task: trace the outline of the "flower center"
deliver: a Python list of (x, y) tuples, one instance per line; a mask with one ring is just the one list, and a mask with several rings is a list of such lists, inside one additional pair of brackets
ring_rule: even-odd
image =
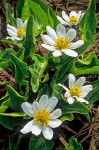
[(80, 88), (75, 86), (76, 87), (72, 87), (71, 86), (70, 91), (71, 96), (80, 96), (81, 91)]
[(76, 16), (71, 16), (70, 18), (70, 22), (78, 22), (78, 20)]
[(17, 35), (20, 39), (21, 37), (25, 32), (25, 29), (24, 28), (20, 28), (19, 30), (18, 28)]
[(48, 111), (45, 110), (47, 109), (38, 109), (36, 113), (35, 111), (34, 117), (34, 121), (39, 125), (47, 125), (50, 120), (50, 115)]
[(69, 43), (68, 39), (64, 39), (63, 37), (59, 37), (55, 42), (55, 45), (56, 49), (61, 49), (59, 50), (64, 49), (69, 47)]

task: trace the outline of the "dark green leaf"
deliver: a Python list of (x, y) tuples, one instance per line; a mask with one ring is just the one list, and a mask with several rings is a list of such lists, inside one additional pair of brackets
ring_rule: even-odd
[(11, 59), (14, 65), (15, 71), (15, 77), (17, 84), (21, 84), (20, 83), (24, 78), (25, 80), (25, 76), (26, 77), (28, 72), (27, 68), (27, 64), (19, 60), (14, 54), (10, 54)]
[(52, 150), (54, 145), (53, 141), (50, 140), (50, 141), (43, 138), (42, 137), (32, 136), (30, 140), (29, 146), (29, 150)]
[(15, 20), (13, 11), (9, 3), (8, 5), (7, 3), (6, 8), (6, 20), (7, 24), (9, 24), (13, 26), (16, 26), (16, 20)]
[(21, 140), (23, 136), (21, 135), (17, 135), (15, 134), (9, 138), (9, 150), (18, 150)]
[(21, 104), (27, 100), (27, 98), (20, 95), (10, 86), (7, 87), (7, 88), (10, 99), (10, 105), (13, 110), (17, 111), (21, 111), (22, 109), (21, 108)]
[(34, 49), (35, 51), (35, 47), (33, 43), (33, 19), (31, 15), (30, 17), (27, 24), (26, 33), (26, 38), (23, 45), (25, 49), (24, 56), (25, 59), (29, 57), (30, 55), (30, 51), (32, 55), (35, 53)]
[(33, 64), (35, 65), (29, 66), (29, 70), (31, 73), (31, 77), (32, 75), (31, 79), (31, 83), (32, 89), (34, 93), (38, 91), (40, 82), (41, 82), (41, 79), (45, 70), (47, 66), (47, 59), (39, 55), (36, 55), (34, 59), (35, 63)]
[(95, 11), (96, 9), (95, 4), (95, 0), (90, 0), (89, 3), (89, 4), (88, 8), (86, 12), (82, 18), (79, 25), (79, 28), (82, 33), (82, 39), (86, 40), (84, 41), (89, 41), (93, 43), (95, 38), (96, 28), (96, 20)]
[(25, 0), (18, 0), (17, 9), (16, 10), (16, 14), (17, 18), (21, 18), (22, 10), (22, 9), (24, 5)]
[(22, 11), (21, 17), (23, 21), (28, 20), (28, 19), (30, 16), (30, 9), (29, 0), (25, 0), (24, 3), (25, 4), (21, 3), (23, 4)]
[(78, 143), (77, 138), (73, 137), (72, 136), (69, 140), (68, 146), (67, 146), (66, 150), (83, 150), (83, 149), (82, 145)]

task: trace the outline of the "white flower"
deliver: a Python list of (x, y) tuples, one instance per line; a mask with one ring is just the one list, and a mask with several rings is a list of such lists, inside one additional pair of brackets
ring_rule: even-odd
[(50, 128), (55, 128), (61, 125), (62, 122), (58, 119), (57, 118), (61, 116), (62, 112), (61, 113), (61, 109), (57, 109), (53, 111), (54, 107), (57, 105), (58, 101), (59, 100), (55, 97), (51, 97), (49, 100), (47, 95), (42, 95), (39, 101), (40, 102), (33, 102), (33, 104), (32, 105), (27, 102), (22, 103), (21, 107), (22, 107), (23, 110), (28, 116), (33, 117), (33, 120), (29, 121), (23, 128), (21, 131), (24, 135), (25, 134), (31, 131), (34, 135), (38, 136), (41, 132), (42, 131), (44, 137), (49, 140), (52, 139), (53, 135), (53, 130)]
[(58, 85), (63, 87), (66, 91), (64, 95), (64, 97), (66, 97), (69, 104), (73, 104), (76, 98), (77, 101), (84, 102), (87, 104), (90, 103), (83, 98), (86, 97), (87, 94), (93, 89), (92, 85), (87, 85), (83, 86), (85, 82), (85, 77), (80, 77), (76, 82), (75, 76), (73, 74), (69, 74), (69, 89), (61, 84), (58, 84)]
[(52, 51), (53, 56), (56, 57), (61, 56), (62, 54), (62, 52), (69, 56), (73, 57), (77, 57), (78, 53), (73, 50), (83, 45), (84, 43), (84, 41), (83, 40), (79, 40), (76, 42), (72, 43), (71, 41), (75, 38), (76, 34), (76, 30), (74, 29), (70, 29), (66, 34), (66, 30), (65, 28), (62, 24), (58, 24), (56, 28), (56, 31), (49, 26), (46, 27), (46, 30), (48, 35), (42, 35), (42, 37), (44, 41), (45, 44), (42, 44), (42, 46), (48, 50)]
[(78, 13), (74, 11), (71, 11), (69, 15), (69, 16), (64, 12), (66, 11), (62, 11), (62, 15), (63, 19), (61, 17), (57, 16), (58, 19), (62, 24), (70, 26), (75, 25), (77, 25), (80, 21), (84, 13), (82, 14), (80, 10)]
[(7, 24), (7, 30), (10, 37), (5, 38), (7, 39), (11, 39), (13, 41), (18, 40), (22, 40), (24, 37), (26, 32), (27, 20), (23, 23), (21, 19), (19, 18), (17, 18), (16, 22), (17, 20), (17, 28), (13, 26), (12, 26), (9, 24)]

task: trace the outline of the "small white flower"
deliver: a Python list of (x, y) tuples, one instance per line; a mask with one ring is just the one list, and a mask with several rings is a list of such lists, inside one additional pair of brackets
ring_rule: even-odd
[[(69, 16), (65, 13), (65, 11), (62, 11), (62, 18), (58, 16), (57, 17), (60, 22), (65, 25), (72, 26), (72, 25), (77, 25), (80, 21), (82, 17), (84, 15), (81, 13), (81, 11), (79, 11), (78, 13), (74, 11), (72, 11), (70, 12)], [(63, 18), (63, 19), (62, 19)]]
[(73, 74), (69, 74), (69, 89), (63, 85), (62, 84), (58, 84), (58, 85), (63, 87), (66, 91), (64, 95), (64, 97), (68, 98), (67, 99), (67, 101), (69, 104), (73, 104), (76, 98), (77, 101), (84, 102), (87, 104), (90, 103), (83, 98), (86, 97), (87, 94), (93, 89), (92, 85), (87, 85), (83, 86), (85, 82), (85, 77), (80, 77), (76, 82), (75, 76)]
[(22, 40), (24, 37), (26, 32), (27, 20), (23, 23), (21, 19), (19, 18), (17, 18), (16, 22), (17, 20), (17, 28), (13, 26), (12, 26), (9, 24), (7, 24), (7, 28), (8, 34), (11, 36), (6, 38), (7, 39), (11, 39), (13, 41), (18, 40)]
[(76, 34), (76, 30), (74, 29), (70, 29), (66, 34), (66, 30), (65, 28), (62, 24), (58, 24), (56, 28), (56, 33), (54, 29), (49, 26), (46, 27), (46, 30), (48, 35), (42, 35), (42, 37), (44, 41), (45, 44), (41, 44), (42, 46), (48, 50), (52, 51), (53, 56), (56, 57), (61, 56), (62, 54), (62, 52), (69, 56), (73, 57), (77, 57), (78, 53), (73, 50), (83, 45), (84, 43), (84, 41), (82, 40), (78, 40), (78, 41), (73, 43), (72, 40), (75, 38)]
[(28, 116), (33, 117), (33, 120), (29, 121), (23, 128), (21, 131), (24, 135), (25, 134), (31, 131), (32, 133), (32, 134), (36, 135), (36, 136), (40, 134), (42, 130), (42, 132), (44, 137), (49, 140), (52, 139), (53, 135), (53, 130), (50, 128), (55, 128), (61, 125), (62, 122), (58, 119), (57, 118), (61, 116), (62, 112), (61, 113), (61, 109), (57, 109), (53, 111), (54, 107), (57, 105), (58, 101), (59, 100), (55, 97), (51, 97), (49, 100), (47, 95), (42, 95), (39, 101), (40, 102), (33, 102), (33, 104), (32, 105), (27, 102), (22, 103), (21, 107), (22, 107), (23, 110)]

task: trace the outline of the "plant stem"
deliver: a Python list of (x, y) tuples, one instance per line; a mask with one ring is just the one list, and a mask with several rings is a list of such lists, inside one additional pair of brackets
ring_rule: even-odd
[(61, 134), (60, 133), (59, 138), (59, 139), (61, 142), (65, 147), (66, 149), (68, 144)]
[(16, 83), (14, 78), (5, 70), (0, 71), (3, 73), (1, 74), (3, 74), (11, 81), (15, 84)]

